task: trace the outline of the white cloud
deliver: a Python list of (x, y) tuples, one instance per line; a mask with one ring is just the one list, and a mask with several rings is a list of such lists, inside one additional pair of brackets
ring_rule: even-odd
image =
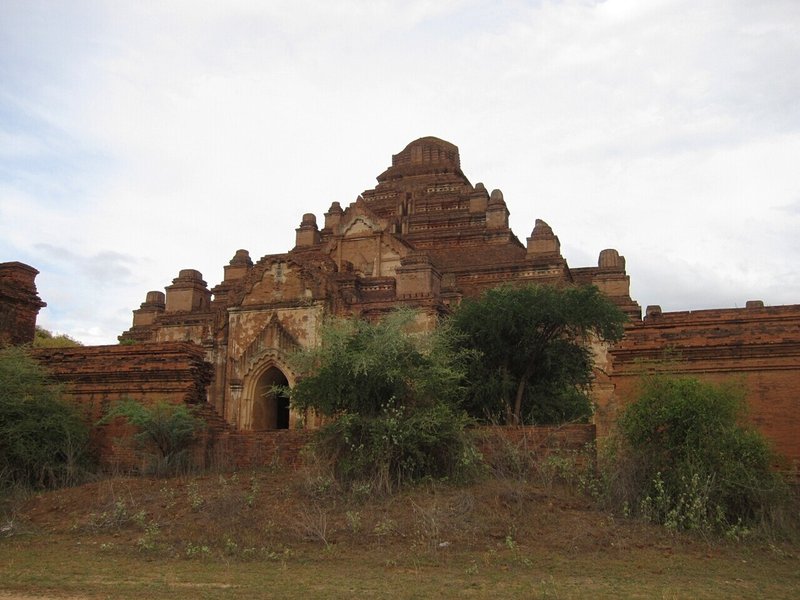
[[(626, 256), (634, 295), (643, 303), (678, 309), (728, 305), (760, 295), (769, 303), (800, 302), (795, 236), (799, 190), (793, 162), (800, 149), (800, 4), (795, 2), (585, 1), (546, 2), (506, 1), (321, 2), (186, 2), (72, 3), (5, 2), (0, 13), (0, 249), (39, 268), (49, 325), (80, 338), (110, 341), (130, 324), (130, 314), (149, 289), (164, 288), (181, 268), (198, 268), (213, 286), (236, 248), (248, 248), (254, 256), (288, 250), (303, 212), (323, 213), (332, 201), (351, 202), (411, 139), (433, 134), (459, 145), (466, 176), (504, 190), (517, 236), (527, 237), (537, 216), (553, 225), (571, 266), (594, 264), (601, 248), (616, 247)], [(60, 263), (47, 248), (62, 248)]]

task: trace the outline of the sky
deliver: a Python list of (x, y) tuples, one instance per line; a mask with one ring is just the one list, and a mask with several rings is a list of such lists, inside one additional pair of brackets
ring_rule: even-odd
[(38, 269), (37, 288), (46, 303), (37, 323), (87, 344), (115, 343), (149, 290), (163, 290), (182, 269), (197, 268), (212, 288), (237, 249), (248, 249), (253, 259), (290, 249), (303, 213), (313, 212), (321, 222), (332, 201), (352, 203), (411, 141), (430, 134), (458, 145), (466, 177), (503, 191), (513, 230), (524, 244), (537, 218), (547, 221), (561, 240), (562, 253), (571, 267), (595, 266), (601, 249), (615, 248), (626, 257), (632, 297), (643, 306), (658, 304), (665, 311), (739, 307), (756, 298), (770, 305), (800, 303), (800, 3), (796, 0), (568, 0), (562, 1), (486, 0), (161, 0), (152, 2), (3, 0), (0, 4), (0, 262), (21, 261)]

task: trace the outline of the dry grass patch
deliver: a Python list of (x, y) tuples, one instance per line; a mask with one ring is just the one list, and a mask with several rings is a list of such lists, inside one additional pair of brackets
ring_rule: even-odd
[(371, 496), (356, 491), (345, 494), (323, 480), (309, 481), (303, 475), (267, 470), (166, 479), (118, 478), (31, 496), (15, 510), (21, 529), (0, 539), (0, 591), (38, 595), (130, 598), (359, 597), (376, 598), (495, 597), (794, 597), (800, 586), (800, 552), (796, 545), (738, 544), (669, 533), (662, 528), (611, 516), (593, 508), (592, 502), (568, 486), (521, 479), (490, 478), (470, 486), (420, 485), (390, 496)]

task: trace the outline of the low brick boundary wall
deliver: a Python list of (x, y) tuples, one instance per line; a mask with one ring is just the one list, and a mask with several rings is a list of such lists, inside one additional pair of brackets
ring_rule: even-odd
[(488, 437), (499, 436), (508, 441), (535, 451), (545, 453), (560, 450), (572, 450), (576, 451), (584, 449), (586, 445), (595, 442), (596, 431), (595, 424), (566, 424), (553, 426), (484, 426), (477, 428), (480, 433)]
[(311, 430), (287, 430), (244, 432), (226, 432), (216, 437), (206, 452), (205, 466), (224, 470), (260, 467), (290, 468), (294, 469), (300, 466), (302, 462), (301, 452), (311, 439), (313, 434)]
[[(41, 349), (33, 350), (32, 355), (48, 369), (56, 380), (64, 384), (65, 397), (81, 407), (90, 423), (94, 425), (101, 419), (112, 402), (126, 397), (148, 404), (162, 401), (192, 405), (207, 426), (198, 434), (191, 460), (197, 468), (237, 469), (270, 466), (295, 469), (302, 461), (302, 450), (313, 437), (313, 430), (238, 431), (233, 429), (206, 399), (206, 391), (212, 377), (212, 366), (205, 361), (205, 350), (196, 344), (181, 342), (166, 342), (128, 345)], [(556, 451), (578, 451), (596, 438), (594, 425), (565, 425), (556, 427), (483, 427), (475, 429), (479, 448), (488, 458), (503, 444), (512, 444), (539, 457), (544, 457)], [(109, 424), (94, 427), (93, 440), (103, 466), (113, 470), (138, 471), (146, 467), (133, 442), (134, 428), (118, 420)]]
[(79, 406), (92, 428), (92, 443), (104, 467), (126, 471), (140, 469), (143, 461), (134, 448), (132, 437), (136, 430), (119, 419), (106, 425), (96, 425), (104, 417), (110, 404), (126, 397), (145, 404), (160, 402), (206, 406), (206, 389), (212, 377), (211, 365), (205, 362), (205, 350), (196, 344), (184, 342), (168, 342), (147, 344), (33, 349), (31, 355), (44, 366), (55, 380), (63, 385), (65, 399)]
[[(294, 430), (236, 431), (212, 418), (206, 429), (199, 434), (193, 452), (194, 467), (230, 470), (266, 467), (296, 469), (302, 465), (304, 448), (313, 438), (314, 430)], [(595, 425), (583, 425), (507, 427), (498, 426), (478, 427), (473, 430), (478, 448), (489, 465), (504, 460), (510, 449), (515, 453), (525, 454), (533, 463), (553, 455), (570, 455), (579, 467), (596, 461), (596, 456), (593, 443), (595, 439)], [(116, 429), (113, 434), (122, 436), (114, 439), (113, 453), (102, 461), (108, 466), (122, 470), (138, 471), (144, 466), (131, 443), (132, 430)], [(199, 413), (202, 418), (212, 408), (208, 407)]]
[(596, 429), (594, 424), (566, 424), (559, 426), (488, 426), (476, 428), (477, 445), (488, 465), (501, 471), (506, 468), (514, 468), (513, 463), (517, 461), (531, 465), (555, 455), (568, 457), (574, 460), (576, 466), (583, 467), (596, 464)]
[[(202, 466), (229, 469), (271, 466), (286, 468), (297, 468), (302, 462), (302, 450), (312, 439), (315, 430), (233, 431), (229, 429), (222, 431), (211, 431), (208, 439), (204, 443), (205, 450), (201, 462)], [(474, 428), (477, 445), (486, 460), (491, 463), (496, 453), (505, 451), (510, 444), (517, 450), (528, 454), (535, 460), (541, 460), (551, 455), (569, 453), (575, 457), (578, 463), (595, 460), (594, 446), (595, 436), (595, 426), (590, 424), (538, 427), (532, 426), (516, 427), (491, 426)]]

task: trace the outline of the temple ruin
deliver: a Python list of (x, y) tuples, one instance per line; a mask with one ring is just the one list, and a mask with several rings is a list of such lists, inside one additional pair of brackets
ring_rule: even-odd
[[(346, 207), (334, 201), (319, 224), (314, 213), (303, 214), (292, 250), (253, 260), (247, 250), (237, 250), (224, 269), (223, 281), (210, 289), (199, 271), (184, 268), (164, 291), (150, 291), (134, 314), (132, 327), (120, 336), (121, 345), (43, 350), (36, 353), (67, 386), (68, 393), (97, 417), (115, 399), (130, 396), (146, 402), (160, 399), (196, 404), (208, 423), (206, 445), (230, 464), (253, 465), (282, 456), (291, 461), (306, 438), (298, 428), (315, 427), (314, 416), (293, 412), (286, 397), (273, 393), (274, 385), (292, 386), (297, 378), (286, 357), (295, 349), (316, 345), (320, 322), (329, 315), (375, 319), (399, 306), (417, 309), (419, 328), (430, 328), (462, 300), (500, 284), (595, 285), (630, 317), (624, 339), (614, 347), (597, 345), (593, 391), (597, 436), (609, 432), (621, 408), (634, 397), (643, 368), (661, 369), (714, 381), (733, 378), (745, 389), (752, 421), (795, 468), (800, 461), (800, 403), (795, 392), (800, 386), (800, 305), (769, 307), (755, 300), (741, 309), (718, 309), (665, 313), (653, 305), (644, 312), (630, 296), (625, 260), (616, 249), (601, 249), (596, 266), (570, 267), (561, 253), (559, 239), (548, 224), (537, 218), (523, 244), (509, 228), (509, 210), (502, 192), (469, 181), (461, 170), (458, 147), (441, 139), (426, 137), (409, 143), (377, 178), (377, 184)], [(37, 311), (44, 305), (34, 291), (35, 269), (19, 263), (0, 264), (1, 343), (31, 340)], [(125, 462), (127, 449), (115, 446), (109, 433), (101, 441), (107, 455)]]
[(32, 267), (20, 262), (5, 262), (0, 264), (0, 347), (7, 345), (20, 345), (32, 342), (35, 334), (37, 316), (41, 308), (47, 306), (38, 295), (35, 283), (35, 278), (39, 271)]
[(286, 357), (294, 348), (314, 346), (320, 322), (325, 315), (354, 316), (373, 319), (399, 306), (417, 309), (421, 327), (431, 327), (460, 300), (504, 283), (594, 284), (634, 319), (640, 319), (640, 306), (630, 298), (624, 258), (614, 249), (600, 251), (598, 266), (571, 269), (561, 253), (559, 239), (548, 224), (538, 219), (523, 244), (509, 227), (509, 209), (499, 188), (490, 193), (482, 183), (472, 184), (461, 170), (458, 147), (432, 136), (415, 140), (393, 157), (391, 166), (377, 177), (378, 184), (344, 208), (337, 201), (331, 204), (320, 227), (314, 214), (304, 214), (297, 230), (295, 247), (286, 253), (265, 255), (254, 263), (247, 250), (238, 250), (224, 270), (224, 280), (210, 290), (198, 270), (183, 269), (164, 292), (149, 291), (143, 304), (134, 312), (133, 327), (119, 338), (139, 342), (189, 341), (203, 346), (215, 372), (208, 399), (231, 426), (244, 431), (293, 427), (303, 416), (290, 411), (287, 399), (268, 393), (274, 384), (292, 385), (296, 378)]

